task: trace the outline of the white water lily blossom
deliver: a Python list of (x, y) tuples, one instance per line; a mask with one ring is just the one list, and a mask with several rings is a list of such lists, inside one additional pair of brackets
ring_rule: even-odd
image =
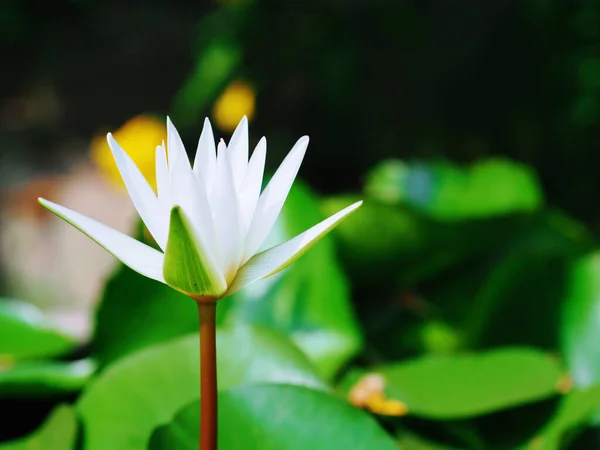
[(130, 268), (145, 276), (164, 283), (198, 301), (213, 301), (227, 296), (256, 281), (277, 273), (291, 264), (329, 232), (345, 217), (363, 203), (354, 203), (292, 239), (263, 251), (259, 251), (277, 219), (302, 162), (309, 140), (306, 136), (299, 139), (261, 193), (266, 153), (266, 139), (261, 138), (249, 159), (248, 126), (245, 116), (237, 126), (227, 146), (222, 139), (216, 146), (210, 122), (206, 118), (192, 168), (181, 139), (171, 121), (167, 117), (167, 149), (163, 143), (156, 148), (156, 194), (133, 161), (109, 133), (107, 139), (117, 165), (135, 208), (160, 249), (156, 249), (74, 211), (41, 198), (40, 204), (84, 233)]

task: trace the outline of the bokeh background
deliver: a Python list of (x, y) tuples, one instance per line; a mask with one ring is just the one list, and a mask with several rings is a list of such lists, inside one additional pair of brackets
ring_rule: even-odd
[[(423, 411), (414, 418), (392, 405), (388, 415), (402, 420), (383, 423), (405, 448), (556, 448), (600, 448), (597, 431), (600, 390), (583, 396), (597, 399), (566, 426), (539, 439), (561, 412), (561, 400), (579, 389), (593, 389), (600, 380), (600, 253), (596, 253), (600, 221), (600, 4), (595, 0), (452, 1), (285, 1), (227, 0), (217, 2), (82, 0), (0, 0), (0, 294), (8, 300), (6, 317), (31, 306), (47, 322), (76, 338), (78, 346), (59, 361), (101, 360), (100, 366), (144, 345), (194, 330), (195, 315), (182, 327), (158, 325), (165, 311), (136, 302), (137, 312), (127, 305), (151, 290), (89, 240), (42, 209), (35, 200), (42, 195), (129, 233), (142, 233), (103, 137), (111, 130), (151, 181), (155, 147), (165, 136), (165, 115), (171, 116), (193, 156), (204, 118), (209, 116), (217, 135), (227, 140), (243, 114), (249, 118), (252, 148), (263, 135), (268, 139), (267, 169), (274, 170), (297, 139), (306, 134), (312, 139), (300, 173), (301, 183), (286, 214), (288, 231), (307, 227), (361, 197), (365, 206), (315, 250), (315, 258), (286, 277), (276, 294), (254, 290), (247, 296), (261, 299), (261, 308), (223, 304), (223, 317), (267, 325), (289, 334), (326, 378), (340, 383), (377, 365), (396, 364), (414, 358), (484, 351), (500, 347), (528, 347), (552, 356), (563, 372), (553, 395), (525, 395), (518, 402), (443, 418)], [(1, 427), (0, 439), (13, 439), (34, 430), (57, 402), (77, 400), (81, 386), (39, 395), (41, 382), (32, 375), (33, 385), (9, 374), (20, 361), (49, 356), (15, 351), (0, 342), (0, 404), (15, 411), (12, 424)], [(136, 326), (159, 329), (138, 339), (127, 340)], [(385, 413), (386, 403), (365, 407), (373, 413)], [(555, 439), (556, 447), (532, 446)], [(445, 382), (442, 373), (432, 386)]]

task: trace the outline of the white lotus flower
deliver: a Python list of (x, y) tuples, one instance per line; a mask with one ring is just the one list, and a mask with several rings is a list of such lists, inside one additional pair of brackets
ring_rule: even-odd
[(41, 198), (39, 202), (46, 208), (84, 233), (129, 267), (142, 275), (167, 284), (173, 288), (199, 301), (210, 301), (225, 297), (256, 281), (277, 273), (291, 264), (330, 231), (345, 217), (363, 203), (355, 203), (286, 242), (257, 253), (274, 226), (303, 159), (309, 140), (306, 136), (299, 139), (261, 194), (261, 190), (266, 153), (266, 140), (262, 137), (249, 159), (247, 119), (244, 117), (233, 134), (228, 146), (221, 140), (216, 147), (209, 121), (205, 120), (192, 168), (180, 137), (171, 121), (167, 118), (168, 159), (164, 143), (156, 148), (157, 195), (131, 159), (109, 133), (107, 139), (120, 172), (134, 205), (162, 252), (81, 214)]

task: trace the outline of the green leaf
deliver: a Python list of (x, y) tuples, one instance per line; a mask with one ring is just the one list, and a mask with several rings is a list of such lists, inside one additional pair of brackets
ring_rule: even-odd
[[(137, 352), (108, 367), (80, 399), (77, 406), (86, 429), (86, 450), (123, 449), (134, 450), (145, 449), (152, 429), (171, 419), (177, 410), (199, 397), (198, 335), (191, 335)], [(303, 353), (282, 335), (274, 331), (258, 327), (249, 327), (238, 324), (233, 327), (219, 330), (217, 338), (219, 389), (227, 389), (238, 385), (262, 382), (277, 382), (304, 385), (319, 389), (326, 389)]]
[(72, 362), (44, 361), (25, 361), (7, 369), (0, 370), (0, 396), (11, 396), (29, 397), (52, 396), (81, 391), (94, 373), (96, 364), (89, 360), (81, 360)]
[(17, 358), (26, 358), (49, 357), (63, 354), (73, 349), (77, 344), (76, 339), (49, 322), (38, 308), (31, 304), (14, 300), (0, 298), (0, 357)]
[[(241, 321), (265, 325), (285, 332), (309, 357), (326, 377), (332, 377), (362, 346), (362, 339), (351, 304), (348, 283), (337, 262), (335, 252), (329, 237), (326, 237), (284, 272), (253, 284), (242, 291), (222, 301), (226, 308), (225, 319), (233, 324)], [(304, 231), (322, 220), (315, 197), (300, 183), (296, 183), (290, 192), (281, 215), (269, 239), (269, 244), (279, 243)]]
[(181, 207), (177, 206), (171, 210), (170, 217), (169, 234), (164, 264), (164, 275), (166, 283), (170, 286), (187, 295), (202, 297), (217, 297), (225, 292), (227, 285), (215, 260), (211, 261), (206, 255), (207, 251), (195, 236), (192, 226)]
[(70, 450), (75, 448), (77, 433), (77, 420), (74, 411), (70, 406), (64, 405), (60, 405), (54, 409), (49, 417), (40, 428), (30, 435), (24, 438), (17, 440), (0, 444), (0, 450)]
[(569, 273), (568, 286), (565, 298), (561, 330), (561, 346), (567, 366), (576, 386), (586, 387), (600, 382), (600, 316), (598, 312), (600, 308), (600, 252), (595, 252), (579, 259), (572, 266)]
[(568, 433), (570, 438), (574, 430), (580, 429), (589, 423), (594, 413), (600, 409), (600, 386), (596, 385), (588, 388), (575, 389), (568, 393), (562, 400), (560, 407), (552, 420), (544, 426), (543, 430), (539, 433), (527, 444), (522, 447), (522, 450), (557, 450), (563, 448), (561, 444)]
[[(397, 448), (395, 444), (376, 423), (371, 417), (329, 394), (297, 386), (277, 385), (249, 386), (219, 393), (219, 450), (304, 450), (308, 448), (315, 450), (348, 449), (357, 450), (393, 450)], [(170, 424), (157, 429), (153, 434), (150, 446), (150, 450), (181, 450), (196, 449), (199, 435), (199, 406), (197, 401), (180, 411)]]
[[(547, 354), (536, 350), (525, 348), (505, 348), (478, 353), (447, 356), (437, 355), (427, 356), (405, 362), (371, 368), (369, 372), (380, 374), (385, 380), (385, 394), (388, 398), (398, 400), (407, 406), (408, 414), (431, 419), (457, 419), (477, 416), (544, 399), (557, 394), (563, 374), (558, 362)], [(365, 374), (365, 370), (356, 370), (349, 373), (341, 385), (343, 391), (348, 392), (355, 383)]]
[(399, 160), (386, 161), (373, 169), (368, 176), (365, 189), (373, 197), (389, 203), (409, 205), (436, 219), (452, 221), (503, 215), (518, 212), (530, 212), (540, 208), (543, 201), (540, 185), (535, 174), (527, 167), (517, 163), (501, 159), (489, 159), (477, 163), (467, 168), (459, 167), (448, 162), (422, 163), (407, 164)]
[(194, 332), (198, 331), (198, 316), (196, 303), (168, 286), (142, 276), (123, 265), (120, 265), (105, 286), (96, 315), (96, 327), (92, 342), (95, 357), (102, 366), (135, 351), (150, 345)]

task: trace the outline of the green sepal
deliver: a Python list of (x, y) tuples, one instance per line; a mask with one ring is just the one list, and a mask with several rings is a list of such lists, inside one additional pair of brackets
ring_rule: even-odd
[(226, 282), (214, 257), (206, 249), (181, 207), (176, 206), (171, 210), (169, 232), (163, 270), (164, 279), (167, 284), (177, 290), (189, 296), (197, 299), (204, 298), (219, 298), (227, 289)]

